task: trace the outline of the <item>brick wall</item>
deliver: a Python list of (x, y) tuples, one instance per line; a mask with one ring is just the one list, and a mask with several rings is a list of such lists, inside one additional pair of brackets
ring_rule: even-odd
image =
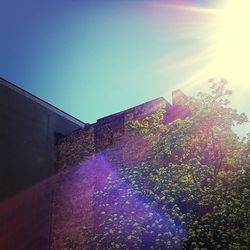
[(59, 140), (57, 146), (57, 160), (56, 164), (58, 172), (59, 171), (70, 168), (74, 165), (83, 161), (94, 155), (95, 153), (102, 152), (106, 154), (110, 161), (111, 161), (117, 165), (124, 163), (129, 164), (141, 160), (147, 148), (144, 140), (137, 135), (129, 133), (126, 126), (127, 122), (137, 119), (142, 119), (156, 112), (161, 108), (170, 108), (171, 106), (164, 98), (159, 98), (138, 106), (98, 120), (97, 123), (90, 125), (85, 128), (75, 131), (70, 135)]
[(52, 221), (51, 249), (64, 249), (67, 244), (74, 244), (74, 249), (82, 249), (84, 240), (83, 228), (93, 227), (98, 223), (98, 219), (95, 215), (95, 210), (93, 197), (93, 193), (97, 190), (103, 189), (107, 182), (107, 176), (110, 174), (115, 174), (117, 169), (123, 164), (129, 165), (133, 165), (145, 159), (148, 155), (149, 144), (140, 136), (127, 130), (126, 123), (135, 119), (142, 119), (151, 114), (159, 110), (160, 107), (169, 108), (170, 106), (163, 98), (159, 98), (150, 102), (122, 112), (100, 119), (96, 123), (85, 128), (77, 131), (66, 137), (58, 141), (57, 148), (57, 171), (63, 175), (54, 191)]
[(89, 125), (84, 128), (78, 130), (74, 132), (68, 136), (61, 139), (58, 139), (56, 147), (56, 153), (57, 157), (56, 162), (56, 171), (58, 172), (66, 169), (71, 167), (80, 162), (83, 160), (87, 159), (95, 153), (95, 130), (94, 126), (90, 125)]

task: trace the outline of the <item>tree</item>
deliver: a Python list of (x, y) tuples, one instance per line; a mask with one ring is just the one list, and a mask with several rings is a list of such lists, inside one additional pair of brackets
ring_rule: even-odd
[(152, 160), (133, 167), (122, 166), (118, 174), (109, 176), (109, 182), (106, 188), (97, 192), (95, 196), (101, 222), (95, 230), (88, 232), (88, 239), (85, 243), (92, 249), (233, 249), (249, 249), (250, 240), (250, 136), (240, 139), (232, 130), (233, 126), (247, 122), (246, 116), (229, 107), (228, 97), (232, 94), (226, 87), (227, 82), (223, 79), (219, 81), (210, 80), (211, 88), (209, 93), (199, 93), (196, 98), (191, 97), (180, 105), (190, 110), (189, 115), (166, 124), (164, 120), (165, 115), (163, 110), (141, 121), (133, 121), (128, 124), (131, 130), (139, 133), (152, 143)]

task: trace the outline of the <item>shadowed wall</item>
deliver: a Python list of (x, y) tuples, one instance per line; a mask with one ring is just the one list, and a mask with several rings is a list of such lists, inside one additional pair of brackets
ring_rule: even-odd
[(54, 173), (55, 167), (55, 160), (56, 158), (54, 145), (55, 145), (56, 136), (64, 136), (79, 128), (83, 127), (84, 123), (80, 122), (36, 97), (35, 97), (5, 80), (0, 78), (0, 166), (0, 201), (17, 193), (45, 179)]

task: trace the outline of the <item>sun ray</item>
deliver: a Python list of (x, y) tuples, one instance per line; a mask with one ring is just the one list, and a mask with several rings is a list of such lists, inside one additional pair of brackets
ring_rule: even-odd
[(198, 6), (193, 5), (184, 3), (183, 4), (179, 3), (168, 3), (161, 1), (154, 1), (156, 2), (152, 2), (148, 3), (152, 6), (154, 5), (155, 6), (168, 9), (171, 10), (175, 10), (184, 12), (188, 12), (206, 14), (210, 14), (215, 15), (217, 14), (219, 10), (215, 8), (211, 8)]

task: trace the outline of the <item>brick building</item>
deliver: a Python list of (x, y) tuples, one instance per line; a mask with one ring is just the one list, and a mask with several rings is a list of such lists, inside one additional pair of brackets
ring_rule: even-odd
[[(94, 227), (96, 222), (93, 204), (93, 194), (96, 189), (104, 186), (108, 174), (115, 171), (124, 164), (133, 166), (149, 157), (147, 142), (137, 135), (128, 132), (126, 125), (128, 121), (144, 118), (162, 108), (167, 109), (166, 123), (184, 115), (185, 111), (178, 105), (178, 100), (186, 98), (180, 91), (174, 91), (172, 105), (163, 98), (159, 98), (129, 109), (100, 119), (94, 124), (86, 124), (78, 120), (11, 84), (1, 78), (0, 86), (1, 142), (1, 160), (1, 175), (4, 201), (0, 202), (0, 246), (4, 249), (63, 249), (66, 238), (76, 241), (81, 241), (84, 237), (81, 233), (81, 227)], [(9, 160), (7, 152), (18, 155), (19, 164), (13, 160)], [(19, 129), (10, 130), (15, 126), (17, 121), (22, 124)], [(19, 174), (15, 176), (15, 171), (25, 173), (25, 177)], [(34, 130), (41, 133), (32, 134)], [(20, 140), (21, 145), (15, 141)], [(31, 155), (30, 150), (34, 150)], [(38, 160), (43, 158), (43, 162)], [(6, 181), (7, 176), (10, 181)]]

